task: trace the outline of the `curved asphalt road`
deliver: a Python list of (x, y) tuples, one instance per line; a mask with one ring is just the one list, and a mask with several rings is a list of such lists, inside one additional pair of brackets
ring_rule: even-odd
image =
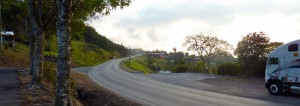
[(260, 100), (247, 98), (228, 95), (211, 92), (183, 87), (164, 83), (162, 82), (156, 81), (142, 77), (137, 76), (133, 74), (126, 72), (119, 68), (119, 62), (125, 59), (125, 58), (121, 59), (115, 59), (95, 67), (89, 72), (89, 76), (96, 82), (101, 85), (118, 93), (128, 98), (133, 99), (139, 102), (144, 105), (170, 106), (281, 106), (283, 105), (288, 106), (285, 104), (276, 103), (262, 100)]

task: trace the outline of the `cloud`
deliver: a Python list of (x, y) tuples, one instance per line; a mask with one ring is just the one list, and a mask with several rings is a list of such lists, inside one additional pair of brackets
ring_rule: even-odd
[(160, 42), (161, 41), (159, 37), (159, 35), (158, 37), (155, 31), (156, 30), (151, 29), (153, 30), (148, 30), (147, 34), (146, 34), (150, 39), (151, 41), (156, 42)]
[[(134, 46), (139, 48), (152, 49), (165, 49), (170, 50), (174, 47), (178, 47), (178, 50), (183, 50), (182, 45), (185, 36), (191, 34), (210, 33), (228, 41), (234, 45), (240, 40), (242, 36), (255, 31), (264, 31), (275, 41), (285, 40), (284, 42), (299, 38), (295, 36), (300, 35), (300, 13), (298, 12), (300, 9), (300, 1), (294, 0), (146, 0), (136, 0), (128, 7), (114, 12), (109, 16), (103, 17), (102, 21), (97, 23), (92, 24), (97, 30), (100, 33), (106, 35), (110, 39), (116, 42)], [(285, 35), (285, 39), (281, 38)]]

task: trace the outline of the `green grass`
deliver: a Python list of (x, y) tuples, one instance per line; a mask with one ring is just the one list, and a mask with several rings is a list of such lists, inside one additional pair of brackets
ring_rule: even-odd
[(130, 67), (129, 64), (129, 60), (125, 60), (121, 62), (123, 63), (120, 63), (127, 68), (129, 68), (134, 71), (137, 72), (141, 72), (145, 74), (154, 73), (154, 71), (153, 71), (148, 67), (146, 65), (145, 60), (146, 62), (146, 57), (142, 56), (138, 57), (136, 57), (131, 59), (130, 62)]
[(91, 46), (83, 42), (73, 41), (72, 42), (72, 56), (71, 56), (73, 60), (81, 65), (86, 66), (91, 66), (95, 65), (100, 64), (109, 60), (110, 53), (97, 47), (89, 47)]
[(9, 47), (7, 46), (0, 50), (0, 67), (28, 67), (29, 65), (29, 51), (28, 47), (24, 44), (18, 43), (16, 43), (15, 48)]
[[(72, 50), (71, 48), (72, 53), (71, 56), (71, 60), (77, 63), (81, 66), (91, 66), (95, 65), (100, 64), (109, 60), (110, 53), (104, 50), (103, 50), (97, 46), (89, 44), (84, 42), (77, 41), (73, 41), (72, 40), (71, 45)], [(50, 51), (44, 51), (44, 55), (48, 56), (52, 56), (57, 57), (58, 55), (57, 44), (56, 40), (54, 40), (50, 42), (49, 47), (50, 45)], [(48, 45), (46, 44), (45, 43), (45, 47), (46, 49)]]

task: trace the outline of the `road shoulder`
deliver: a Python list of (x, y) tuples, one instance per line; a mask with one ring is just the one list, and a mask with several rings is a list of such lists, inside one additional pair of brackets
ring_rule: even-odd
[(14, 68), (5, 68), (1, 67), (0, 70), (0, 106), (17, 106), (21, 105), (23, 99), (22, 95), (18, 94), (18, 89), (20, 84), (18, 80), (18, 73), (15, 71), (18, 69)]

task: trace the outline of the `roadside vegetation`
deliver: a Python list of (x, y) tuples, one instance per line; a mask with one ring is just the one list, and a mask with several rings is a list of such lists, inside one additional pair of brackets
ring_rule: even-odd
[[(91, 66), (99, 64), (109, 60), (113, 58), (117, 58), (128, 55), (127, 54), (127, 48), (121, 45), (116, 44), (101, 35), (100, 35), (96, 32), (94, 28), (87, 26), (86, 27), (86, 31), (80, 36), (82, 36), (82, 40), (79, 40), (75, 39), (71, 41), (72, 51), (71, 57), (72, 62), (75, 67), (84, 66)], [(28, 67), (30, 63), (29, 56), (29, 45), (25, 42), (29, 39), (25, 38), (21, 41), (19, 41), (14, 45), (16, 45), (14, 48), (7, 43), (3, 44), (4, 48), (0, 50), (1, 55), (0, 56), (0, 67), (10, 66), (19, 67)], [(57, 53), (57, 49), (58, 45), (57, 44), (57, 40), (56, 36), (52, 35), (51, 36), (48, 40), (44, 46), (44, 59), (47, 61), (56, 62)], [(91, 40), (84, 40), (85, 39), (93, 39), (94, 42), (107, 42), (106, 44), (102, 45), (95, 43), (88, 42)], [(96, 35), (91, 35), (86, 34), (87, 32), (89, 30), (89, 34), (94, 34)], [(109, 45), (113, 47), (106, 47), (104, 46)], [(117, 48), (112, 48), (115, 47)]]
[(12, 48), (7, 45), (4, 46), (4, 49), (0, 49), (0, 67), (28, 67), (30, 63), (29, 58), (29, 50), (27, 45), (25, 44), (20, 43), (16, 43), (16, 44), (15, 48)]
[(146, 63), (145, 57), (135, 57), (137, 58), (132, 58), (130, 61), (130, 64), (129, 61), (129, 60), (126, 60), (121, 63), (121, 65), (122, 65), (131, 69), (135, 71), (136, 72), (141, 72), (146, 74), (153, 73), (154, 73), (154, 70), (152, 70), (147, 66), (146, 65), (145, 61)]
[[(117, 8), (123, 8), (130, 5), (131, 0), (111, 0), (107, 1), (95, 0), (67, 0), (71, 2), (63, 2), (60, 0), (49, 1), (23, 0), (1, 0), (1, 6), (2, 17), (1, 20), (1, 28), (5, 31), (14, 31), (14, 37), (13, 42), (0, 43), (0, 66), (6, 66), (25, 67), (29, 68), (32, 75), (31, 80), (28, 84), (30, 89), (39, 89), (36, 84), (43, 86), (48, 86), (42, 84), (46, 83), (54, 86), (49, 86), (56, 94), (56, 99), (57, 105), (62, 104), (69, 104), (64, 102), (69, 102), (69, 98), (62, 99), (61, 95), (70, 95), (68, 91), (77, 90), (75, 80), (70, 78), (70, 69), (69, 62), (74, 66), (90, 66), (102, 63), (113, 58), (123, 57), (128, 55), (128, 49), (121, 44), (117, 44), (109, 40), (105, 37), (97, 33), (94, 28), (86, 25), (85, 21), (92, 19), (98, 16), (107, 15), (113, 10)], [(148, 52), (143, 56), (123, 63), (132, 69), (146, 73), (155, 73), (162, 70), (169, 70), (176, 73), (185, 72), (196, 72), (216, 74), (244, 76), (262, 76), (264, 73), (264, 68), (266, 61), (266, 54), (283, 43), (277, 42), (270, 42), (270, 39), (262, 31), (261, 33), (250, 33), (243, 37), (234, 52), (237, 57), (235, 60), (229, 52), (233, 48), (225, 41), (218, 38), (203, 34), (192, 36), (187, 36), (186, 41), (183, 45), (190, 51), (198, 53), (195, 55), (190, 55), (182, 52), (178, 52), (174, 47), (174, 51), (169, 53), (162, 51), (157, 51)], [(61, 8), (72, 8), (70, 10)], [(63, 23), (62, 20), (68, 20)], [(13, 43), (17, 42), (13, 47)], [(229, 58), (229, 61), (224, 60)]]
[(14, 34), (8, 36), (1, 33), (1, 38), (3, 37), (12, 38), (9, 40), (5, 38), (4, 42), (0, 42), (0, 67), (10, 66), (11, 67), (23, 67), (31, 69), (28, 74), (32, 75), (31, 81), (27, 83), (29, 90), (39, 90), (48, 84), (51, 85), (49, 89), (53, 89), (56, 97), (54, 97), (55, 105), (61, 105), (66, 104), (71, 105), (71, 91), (78, 89), (73, 87), (75, 85), (74, 81), (70, 76), (71, 67), (86, 66), (95, 65), (109, 60), (115, 58), (126, 56), (128, 51), (127, 48), (122, 45), (114, 43), (96, 32), (94, 28), (87, 26), (86, 22), (95, 19), (99, 16), (109, 15), (110, 12), (118, 8), (123, 8), (130, 5), (131, 0), (116, 0), (110, 1), (88, 0), (81, 1), (75, 0), (69, 0), (65, 1), (59, 0), (50, 1), (36, 0), (1, 0), (1, 31), (12, 31)]
[[(216, 74), (233, 76), (246, 77), (263, 77), (267, 60), (267, 54), (269, 53), (277, 47), (283, 44), (282, 42), (270, 42), (270, 38), (263, 32), (258, 33), (254, 32), (255, 33), (250, 33), (245, 36), (242, 36), (242, 40), (238, 42), (237, 47), (238, 48), (234, 49), (225, 41), (213, 36), (203, 34), (195, 35), (186, 37), (186, 41), (183, 45), (190, 51), (197, 53), (199, 54), (193, 55), (189, 55), (189, 53), (179, 52), (174, 47), (172, 52), (168, 53), (165, 51), (161, 51), (157, 50), (153, 51), (148, 51), (142, 56), (131, 59), (129, 67), (129, 60), (125, 60), (123, 63), (129, 68), (144, 73), (155, 73), (161, 71), (167, 70), (173, 72), (173, 73), (190, 72)], [(236, 58), (228, 51), (234, 51), (234, 53), (237, 57)]]

